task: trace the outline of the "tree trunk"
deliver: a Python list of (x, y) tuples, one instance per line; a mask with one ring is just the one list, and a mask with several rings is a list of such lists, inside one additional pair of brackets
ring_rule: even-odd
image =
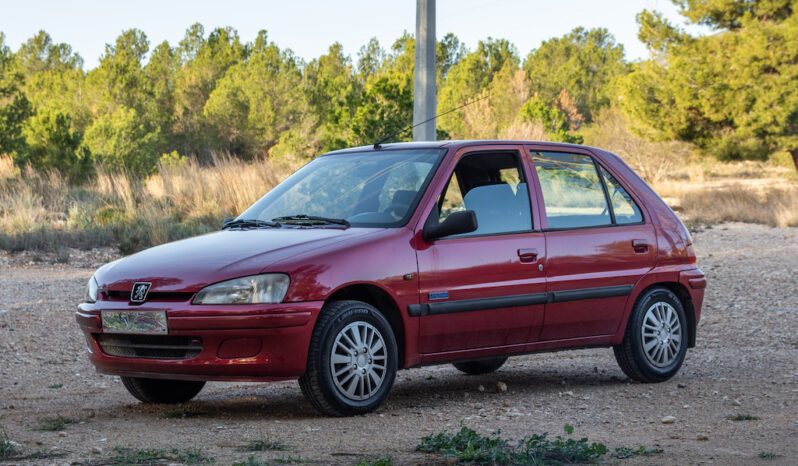
[(791, 152), (792, 158), (797, 171), (798, 171), (798, 148), (791, 150)]

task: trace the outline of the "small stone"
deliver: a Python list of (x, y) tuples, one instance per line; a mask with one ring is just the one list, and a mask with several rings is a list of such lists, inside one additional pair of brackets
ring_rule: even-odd
[(741, 406), (742, 404), (742, 403), (739, 399), (735, 399), (732, 401), (732, 405), (735, 406)]
[(58, 431), (58, 436), (64, 438), (62, 437), (67, 437), (67, 433), (62, 431), (60, 431), (59, 433)]
[(103, 450), (101, 447), (96, 446), (92, 448), (92, 454), (94, 454), (98, 455), (102, 454)]
[(673, 424), (676, 420), (677, 419), (673, 416), (666, 416), (662, 418), (661, 422), (664, 424)]
[(698, 435), (697, 438), (698, 441), (708, 441), (709, 439), (709, 437), (705, 435)]
[(502, 404), (503, 407), (508, 408), (512, 406), (510, 402), (506, 401), (505, 400)]
[(684, 383), (678, 383), (677, 386), (679, 388), (685, 388), (688, 386)]
[(573, 397), (574, 395), (575, 394), (571, 391), (568, 391), (564, 392), (560, 392), (559, 395), (561, 397)]
[(678, 435), (672, 434), (674, 435), (670, 435), (670, 439), (678, 439), (682, 438)]
[(498, 393), (503, 393), (507, 391), (507, 387), (506, 383), (502, 382), (503, 381), (498, 381), (496, 384), (496, 389)]
[(485, 388), (484, 385), (480, 384), (479, 386), (478, 384), (477, 390), (480, 392), (485, 392)]

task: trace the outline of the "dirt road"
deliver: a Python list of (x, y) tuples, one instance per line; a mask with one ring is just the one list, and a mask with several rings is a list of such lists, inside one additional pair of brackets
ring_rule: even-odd
[[(81, 257), (66, 265), (28, 264), (29, 256), (0, 254), (0, 440), (4, 431), (22, 453), (63, 454), (45, 459), (7, 460), (12, 463), (52, 464), (99, 463), (119, 454), (114, 447), (187, 451), (199, 448), (220, 465), (253, 458), (257, 460), (296, 459), (319, 463), (351, 464), (362, 458), (393, 457), (394, 464), (441, 463), (442, 457), (414, 452), (421, 436), (459, 429), (460, 423), (487, 434), (500, 428), (502, 437), (512, 441), (537, 433), (561, 434), (565, 423), (575, 426), (575, 436), (606, 444), (612, 450), (618, 446), (662, 448), (663, 454), (617, 461), (623, 464), (798, 464), (798, 229), (777, 229), (756, 225), (724, 224), (694, 234), (700, 264), (710, 280), (696, 348), (690, 351), (681, 372), (669, 382), (650, 385), (630, 383), (617, 366), (609, 348), (516, 357), (494, 375), (464, 376), (448, 365), (400, 371), (389, 402), (374, 414), (342, 419), (321, 417), (305, 402), (295, 381), (266, 384), (209, 384), (193, 403), (177, 406), (144, 406), (128, 395), (117, 378), (97, 375), (85, 356), (84, 341), (75, 324), (73, 311), (93, 270), (90, 262), (108, 258)], [(253, 440), (277, 439), (288, 447), (283, 451), (248, 452), (240, 448)], [(497, 381), (507, 384), (507, 392), (496, 391)], [(667, 415), (676, 418), (671, 424), (661, 422)]]

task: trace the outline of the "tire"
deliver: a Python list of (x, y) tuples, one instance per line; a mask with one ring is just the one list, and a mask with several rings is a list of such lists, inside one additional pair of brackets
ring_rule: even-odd
[(688, 328), (686, 315), (682, 304), (677, 296), (666, 288), (656, 287), (646, 292), (638, 298), (629, 318), (623, 341), (613, 348), (616, 359), (623, 372), (632, 379), (644, 383), (665, 382), (676, 374), (684, 361), (688, 344)]
[(469, 375), (475, 375), (491, 373), (502, 367), (508, 358), (506, 357), (500, 357), (496, 358), (468, 361), (453, 363), (453, 366), (460, 371)]
[(132, 396), (145, 403), (177, 403), (186, 402), (192, 399), (201, 391), (205, 384), (205, 381), (190, 381), (159, 379), (153, 379), (121, 376), (121, 379), (124, 386)]
[[(331, 416), (348, 416), (367, 413), (376, 410), (388, 396), (394, 381), (397, 369), (397, 346), (393, 332), (387, 320), (376, 308), (363, 302), (347, 300), (332, 302), (324, 306), (312, 333), (305, 375), (300, 377), (299, 382), (303, 394), (318, 411)], [(361, 350), (361, 346), (365, 335), (366, 344)]]

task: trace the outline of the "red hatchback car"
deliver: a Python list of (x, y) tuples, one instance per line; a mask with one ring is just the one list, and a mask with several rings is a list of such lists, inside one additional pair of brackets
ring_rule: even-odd
[(144, 402), (183, 402), (195, 396), (207, 381), (260, 381), (297, 378), (303, 393), (318, 410), (331, 415), (350, 415), (375, 410), (389, 395), (397, 369), (450, 362), (467, 375), (497, 371), (510, 355), (565, 348), (612, 347), (620, 367), (631, 378), (645, 383), (669, 380), (681, 367), (688, 347), (694, 346), (706, 280), (697, 264), (691, 238), (685, 226), (652, 189), (617, 156), (595, 148), (555, 143), (500, 141), (443, 141), (354, 148), (321, 155), (293, 174), (218, 232), (159, 246), (102, 266), (91, 278), (75, 318), (85, 335), (90, 359), (100, 372), (119, 376), (132, 395)]

